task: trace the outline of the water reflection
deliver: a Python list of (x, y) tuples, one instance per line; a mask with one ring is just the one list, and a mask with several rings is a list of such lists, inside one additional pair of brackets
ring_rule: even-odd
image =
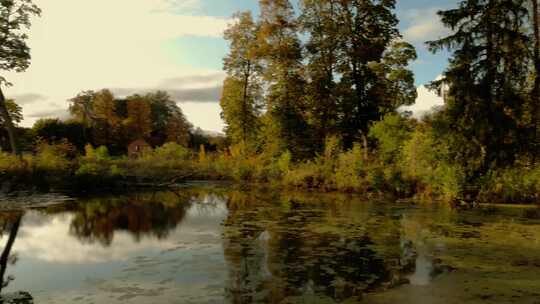
[[(269, 200), (259, 197), (248, 199), (241, 193), (232, 193), (228, 202), (230, 212), (225, 223), (225, 255), (230, 267), (230, 283), (228, 287), (229, 296), (232, 303), (279, 303), (287, 298), (324, 297), (338, 301), (349, 299), (360, 299), (363, 293), (385, 287), (395, 286), (406, 282), (405, 276), (414, 268), (415, 258), (410, 258), (407, 246), (401, 246), (399, 241), (393, 243), (392, 239), (399, 240), (400, 234), (398, 225), (390, 225), (385, 228), (384, 235), (379, 233), (377, 225), (373, 225), (368, 218), (346, 218), (347, 214), (355, 216), (353, 206), (343, 201), (339, 202), (328, 200), (309, 202), (301, 197), (283, 197), (276, 205), (275, 197)], [(250, 201), (250, 208), (244, 208), (246, 199)]]
[[(311, 303), (316, 299), (325, 303), (395, 303), (402, 293), (394, 296), (386, 290), (405, 292), (417, 287), (431, 290), (439, 281), (450, 280), (452, 288), (445, 286), (439, 290), (450, 290), (465, 302), (475, 297), (455, 286), (476, 280), (504, 285), (517, 279), (515, 273), (524, 274), (519, 280), (527, 282), (519, 295), (508, 292), (501, 302), (516, 296), (532, 295), (540, 286), (535, 279), (540, 272), (540, 259), (540, 223), (533, 211), (500, 208), (459, 211), (437, 205), (421, 205), (365, 200), (345, 195), (325, 195), (236, 190), (218, 187), (197, 187), (183, 189), (175, 192), (141, 193), (82, 199), (69, 204), (21, 213), (0, 213), (1, 242), (5, 244), (0, 261), (3, 292), (30, 290), (38, 303), (92, 302), (97, 303)], [(405, 303), (436, 302), (421, 297), (417, 289), (413, 289), (415, 294)], [(500, 259), (514, 259), (518, 251), (520, 258), (501, 266)], [(452, 281), (454, 271), (468, 278)], [(377, 298), (381, 294), (390, 298)]]
[(191, 200), (189, 196), (177, 195), (171, 192), (139, 194), (128, 196), (89, 199), (80, 202), (70, 226), (70, 232), (80, 240), (86, 242), (98, 242), (104, 245), (108, 246), (112, 243), (115, 232), (122, 231), (128, 232), (138, 241), (145, 236), (166, 239), (170, 231), (174, 230), (186, 215), (186, 211), (190, 206)]
[(17, 237), (23, 214), (20, 212), (9, 212), (0, 215), (0, 234), (7, 233), (7, 240), (3, 247), (0, 257), (0, 303), (4, 303), (8, 304), (11, 303), (28, 304), (33, 303), (33, 299), (29, 292), (19, 292), (8, 295), (3, 295), (2, 290), (8, 286), (10, 282), (14, 280), (14, 276), (10, 275), (6, 277), (6, 272), (9, 265), (15, 265), (17, 261), (17, 255), (12, 252), (13, 246)]

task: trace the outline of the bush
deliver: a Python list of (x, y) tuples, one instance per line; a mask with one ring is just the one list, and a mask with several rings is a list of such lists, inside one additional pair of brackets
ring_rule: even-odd
[(405, 142), (411, 138), (412, 134), (412, 123), (397, 113), (392, 113), (386, 115), (382, 120), (373, 124), (369, 131), (369, 137), (375, 139), (378, 144), (378, 155), (381, 160), (386, 163), (394, 163), (400, 156), (402, 148)]
[(13, 174), (15, 174), (19, 172), (24, 171), (27, 166), (24, 161), (23, 161), (17, 156), (13, 154), (2, 151), (0, 151), (0, 174), (4, 175), (4, 174), (8, 175)]
[(101, 146), (96, 149), (92, 146), (92, 145), (88, 144), (85, 147), (85, 154), (83, 158), (86, 161), (102, 162), (111, 160), (108, 149), (106, 146)]
[(336, 168), (333, 177), (333, 183), (338, 190), (342, 191), (351, 192), (356, 190), (360, 190), (363, 181), (361, 177), (364, 166), (362, 150), (359, 144), (355, 144), (351, 150), (338, 155)]
[(490, 171), (481, 182), (481, 186), (478, 198), (481, 201), (495, 203), (522, 203), (535, 202), (540, 199), (540, 165), (535, 167), (529, 167), (517, 166), (509, 168), (504, 168)]
[(37, 152), (33, 160), (33, 164), (35, 168), (41, 171), (52, 172), (67, 172), (72, 163), (68, 158), (68, 153), (72, 150), (67, 147), (65, 143), (59, 144), (54, 144), (40, 143), (37, 148)]
[(189, 158), (191, 153), (188, 149), (183, 146), (173, 142), (169, 142), (160, 147), (155, 149), (153, 157), (157, 158), (157, 159), (173, 161), (176, 160), (185, 160)]
[(427, 194), (433, 194), (445, 200), (449, 201), (459, 198), (462, 194), (466, 179), (465, 169), (459, 164), (450, 162), (448, 155), (448, 149), (440, 142), (435, 137), (429, 128), (417, 128), (410, 139), (405, 143), (402, 151), (400, 166), (405, 179), (413, 181), (417, 183), (417, 192), (422, 190)]

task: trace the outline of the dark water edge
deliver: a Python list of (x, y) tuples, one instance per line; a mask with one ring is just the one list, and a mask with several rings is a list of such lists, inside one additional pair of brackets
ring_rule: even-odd
[(30, 210), (0, 210), (1, 247), (13, 232), (13, 222), (20, 221), (4, 278), (12, 277), (2, 294), (27, 291), (36, 303), (369, 303), (540, 303), (540, 212), (533, 206), (493, 205), (466, 210), (452, 208), (446, 204), (397, 201), (387, 198), (367, 198), (354, 195), (275, 191), (269, 188), (249, 188), (221, 184), (194, 183), (169, 191), (150, 191), (105, 195), (92, 195), (64, 201)]

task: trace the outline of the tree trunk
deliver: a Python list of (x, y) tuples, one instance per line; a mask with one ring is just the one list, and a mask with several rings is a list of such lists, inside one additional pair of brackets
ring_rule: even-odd
[(13, 153), (19, 156), (21, 156), (21, 154), (18, 148), (15, 137), (15, 128), (12, 121), (6, 106), (6, 100), (1, 88), (0, 86), (0, 115), (4, 121), (6, 129), (8, 133), (10, 144), (11, 149)]
[[(539, 144), (538, 131), (540, 127), (540, 20), (539, 13), (538, 0), (531, 0), (532, 4), (533, 12), (532, 20), (533, 24), (534, 38), (534, 55), (535, 77), (534, 85), (533, 89), (531, 93), (531, 100), (533, 104), (534, 117), (533, 126), (533, 141), (537, 144)], [(536, 163), (536, 153), (534, 153), (532, 161)]]
[(242, 106), (243, 124), (242, 129), (243, 127), (243, 144), (246, 145), (247, 137), (247, 126), (248, 122), (247, 113), (247, 104), (249, 96), (248, 94), (249, 86), (249, 82), (251, 71), (251, 62), (249, 61), (248, 63), (247, 70), (244, 76), (243, 101)]
[(361, 132), (361, 135), (363, 147), (363, 159), (366, 163), (368, 159), (368, 141), (367, 137), (364, 132)]
[(533, 9), (533, 15), (532, 22), (533, 20), (534, 40), (534, 59), (535, 73), (534, 94), (538, 95), (534, 97), (539, 98), (538, 94), (540, 93), (540, 20), (539, 13), (538, 0), (531, 0)]
[(5, 273), (6, 271), (10, 253), (12, 249), (14, 243), (21, 223), (22, 215), (19, 215), (15, 221), (11, 226), (8, 240), (2, 253), (0, 257), (0, 292), (4, 286), (5, 288), (6, 282), (4, 280)]

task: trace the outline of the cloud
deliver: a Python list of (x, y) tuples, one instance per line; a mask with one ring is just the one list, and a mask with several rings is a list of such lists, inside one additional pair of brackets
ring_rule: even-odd
[(400, 108), (401, 111), (411, 111), (414, 117), (419, 119), (426, 114), (443, 105), (444, 105), (443, 99), (433, 92), (429, 90), (423, 86), (417, 88), (418, 97), (414, 105), (409, 106), (405, 106)]
[[(41, 115), (52, 115), (60, 112), (47, 105), (52, 102), (61, 103), (67, 110), (67, 100), (84, 90), (107, 88), (132, 88), (137, 91), (149, 88), (166, 88), (183, 92), (173, 92), (181, 98), (208, 99), (216, 100), (219, 65), (214, 69), (197, 67), (193, 62), (182, 63), (177, 57), (190, 53), (188, 46), (178, 45), (174, 42), (181, 37), (206, 37), (210, 39), (220, 39), (230, 20), (226, 18), (200, 15), (200, 0), (34, 0), (43, 10), (42, 17), (34, 19), (29, 35), (29, 44), (32, 56), (32, 65), (25, 73), (6, 73), (6, 78), (15, 85), (6, 89), (6, 95), (22, 97), (25, 120), (21, 125), (30, 126)], [(195, 118), (187, 117), (196, 125), (210, 124), (210, 120), (221, 121), (219, 115)], [(172, 84), (175, 79), (185, 80), (183, 86)], [(192, 75), (200, 75), (190, 82), (186, 81)], [(199, 90), (183, 91), (190, 88)]]
[(218, 73), (213, 73), (205, 75), (194, 75), (184, 76), (166, 79), (162, 81), (162, 86), (172, 86), (170, 87), (179, 86), (183, 86), (190, 85), (188, 86), (200, 85), (204, 85), (218, 83), (222, 83), (225, 77), (225, 72), (220, 72)]
[(448, 30), (443, 26), (437, 13), (441, 8), (433, 8), (413, 9), (407, 10), (403, 15), (403, 19), (410, 22), (409, 24), (403, 32), (404, 39), (410, 42), (417, 43), (422, 43), (426, 41), (433, 40), (448, 34)]
[[(132, 257), (148, 250), (164, 252), (177, 249), (179, 244), (189, 244), (189, 248), (196, 249), (201, 246), (206, 246), (213, 243), (201, 243), (201, 234), (209, 235), (214, 234), (217, 239), (219, 235), (214, 223), (221, 221), (226, 215), (227, 211), (224, 205), (220, 204), (213, 210), (202, 209), (200, 202), (187, 210), (187, 218), (194, 219), (182, 223), (182, 229), (171, 230), (167, 239), (160, 239), (153, 237), (147, 237), (136, 241), (129, 232), (119, 230), (115, 231), (113, 242), (110, 247), (82, 242), (71, 233), (71, 225), (75, 219), (75, 214), (62, 213), (47, 216), (46, 220), (40, 220), (36, 218), (43, 218), (43, 214), (39, 214), (38, 211), (30, 211), (24, 216), (15, 248), (17, 253), (25, 257), (30, 257), (41, 261), (67, 264), (110, 263), (114, 261), (127, 261)], [(7, 235), (0, 235), (0, 242), (5, 243)]]
[(120, 97), (124, 97), (135, 94), (141, 94), (158, 91), (166, 91), (175, 101), (184, 103), (186, 102), (197, 103), (204, 102), (217, 103), (221, 97), (222, 89), (222, 83), (225, 77), (225, 73), (221, 72), (214, 72), (216, 73), (188, 75), (169, 78), (163, 80), (155, 86), (144, 88), (112, 88), (111, 91), (116, 95)]
[(10, 98), (14, 99), (18, 105), (25, 105), (34, 103), (40, 101), (46, 100), (47, 98), (48, 97), (41, 94), (35, 93), (28, 93), (26, 94), (22, 94), (18, 95), (10, 96)]
[(53, 118), (66, 119), (70, 117), (70, 116), (69, 112), (65, 109), (61, 108), (57, 108), (59, 109), (45, 110), (31, 113), (31, 114), (26, 115), (26, 117), (31, 118), (39, 119), (46, 118)]
[(173, 89), (155, 87), (157, 88), (147, 89), (123, 88), (116, 88), (110, 89), (114, 94), (121, 97), (125, 97), (134, 94), (142, 94), (156, 91), (160, 90), (165, 91), (172, 97), (172, 99), (178, 102), (217, 102), (219, 101), (222, 89), (222, 86), (211, 86), (213, 87), (199, 88)]

